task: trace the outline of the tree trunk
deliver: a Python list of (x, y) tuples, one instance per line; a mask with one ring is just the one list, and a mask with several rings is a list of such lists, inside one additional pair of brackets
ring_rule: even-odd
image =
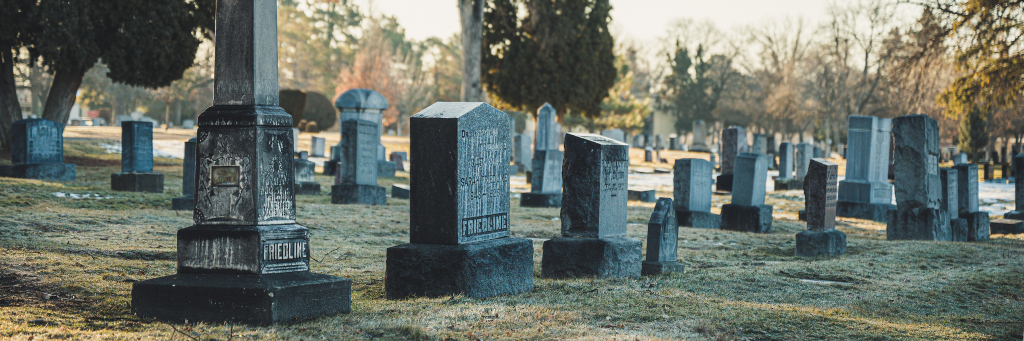
[(13, 122), (21, 119), (21, 108), (17, 96), (16, 84), (14, 80), (14, 57), (11, 47), (4, 46), (0, 48), (0, 152), (5, 154), (10, 151), (11, 143), (11, 129)]
[(459, 6), (461, 21), (461, 30), (463, 65), (463, 71), (461, 97), (462, 102), (479, 102), (484, 100), (481, 82), (482, 34), (482, 17), (485, 0), (459, 0)]
[(75, 70), (73, 71), (60, 71), (56, 72), (44, 107), (42, 117), (58, 123), (62, 130), (69, 118), (70, 111), (76, 100), (76, 94), (81, 84), (85, 70)]

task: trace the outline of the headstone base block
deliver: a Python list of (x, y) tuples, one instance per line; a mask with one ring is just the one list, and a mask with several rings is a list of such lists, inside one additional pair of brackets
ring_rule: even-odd
[(631, 200), (645, 202), (656, 202), (656, 194), (655, 190), (651, 189), (650, 190), (644, 189), (627, 189), (628, 200)]
[(194, 197), (178, 197), (172, 199), (172, 210), (186, 210), (190, 211), (194, 210)]
[(731, 173), (727, 174), (723, 174), (719, 175), (716, 179), (716, 190), (723, 192), (732, 192), (733, 174)]
[(877, 222), (887, 222), (887, 211), (896, 209), (896, 206), (891, 204), (876, 204), (841, 201), (837, 201), (836, 210), (836, 216), (841, 217), (856, 218), (870, 220)]
[(397, 185), (393, 185), (391, 191), (391, 197), (401, 199), (410, 199), (410, 189), (407, 187), (401, 187)]
[(562, 193), (535, 193), (529, 192), (527, 193), (522, 193), (520, 202), (522, 207), (561, 207)]
[(896, 210), (889, 210), (887, 213), (887, 230), (886, 234), (887, 240), (925, 240), (948, 241), (952, 241), (952, 232), (950, 228), (950, 217), (947, 211), (938, 209), (922, 208), (914, 208), (916, 209)]
[(966, 220), (966, 237), (965, 241), (977, 241), (990, 239), (990, 219), (988, 213), (979, 211), (980, 212), (973, 212), (962, 215), (959, 217)]
[(140, 192), (162, 193), (164, 190), (164, 175), (159, 173), (115, 173), (111, 175), (111, 188), (115, 191)]
[(625, 237), (612, 237), (608, 238), (556, 238), (545, 241), (543, 245), (542, 276), (546, 278), (571, 278), (590, 277), (605, 278), (624, 277), (637, 278), (641, 275), (642, 267), (642, 244), (641, 240)]
[(803, 180), (787, 179), (774, 179), (774, 191), (797, 190), (803, 190)]
[(42, 163), (40, 164), (20, 164), (0, 166), (0, 176), (17, 178), (32, 179), (38, 179), (64, 181), (76, 181), (76, 165), (64, 163)]
[(1003, 218), (1006, 219), (1020, 220), (1024, 220), (1024, 211), (1012, 211), (1005, 214), (1004, 214)]
[(131, 307), (137, 314), (175, 323), (192, 322), (207, 322), (212, 323), (229, 322), (259, 325), (290, 322), (351, 311), (351, 279), (306, 272), (296, 272), (283, 274), (265, 275), (191, 274), (177, 274), (134, 283), (131, 295)]
[(962, 218), (951, 218), (950, 221), (951, 241), (960, 242), (964, 242), (968, 241), (968, 233), (969, 229), (967, 220)]
[(385, 285), (386, 294), (389, 299), (397, 299), (409, 297), (438, 297), (463, 293), (466, 297), (481, 298), (507, 294), (517, 294), (531, 291), (533, 287), (533, 242), (528, 239), (508, 237), (460, 245), (418, 244), (404, 244), (388, 248), (387, 253)]
[(320, 195), (321, 190), (321, 186), (319, 183), (311, 182), (302, 182), (294, 184), (295, 194), (298, 195)]
[(795, 252), (797, 256), (810, 257), (820, 256), (833, 257), (841, 255), (845, 253), (847, 243), (845, 233), (837, 230), (819, 231), (806, 230), (796, 234), (796, 245)]
[(332, 196), (331, 201), (334, 204), (352, 204), (375, 205), (386, 205), (386, 189), (380, 186), (366, 185), (333, 185), (331, 191)]
[(1024, 233), (1024, 221), (1020, 220), (1012, 219), (997, 219), (990, 221), (991, 234), (1019, 234)]
[(641, 273), (644, 276), (656, 275), (666, 273), (671, 273), (675, 272), (680, 273), (684, 272), (686, 266), (676, 261), (643, 261)]
[(772, 213), (773, 207), (769, 205), (750, 206), (731, 204), (726, 204), (722, 206), (721, 223), (721, 229), (746, 232), (761, 233), (770, 233), (773, 218)]
[(676, 210), (678, 225), (687, 227), (709, 229), (720, 229), (721, 225), (721, 216), (708, 212), (696, 211)]

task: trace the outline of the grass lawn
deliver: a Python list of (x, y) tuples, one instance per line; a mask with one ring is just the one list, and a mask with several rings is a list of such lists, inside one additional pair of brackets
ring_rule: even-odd
[[(791, 192), (770, 193), (767, 202), (779, 208), (770, 234), (680, 228), (679, 255), (686, 272), (633, 279), (550, 280), (539, 277), (542, 241), (559, 235), (559, 209), (523, 208), (512, 198), (513, 235), (535, 239), (534, 291), (528, 293), (477, 300), (458, 296), (430, 299), (385, 300), (384, 295), (385, 248), (408, 242), (409, 201), (389, 198), (386, 206), (331, 205), (328, 192), (333, 179), (317, 174), (324, 195), (296, 197), (298, 222), (311, 230), (312, 271), (353, 279), (353, 313), (260, 328), (233, 324), (174, 325), (136, 317), (130, 310), (130, 293), (132, 282), (176, 273), (176, 230), (192, 225), (191, 212), (169, 211), (171, 199), (180, 193), (181, 160), (156, 159), (155, 171), (165, 174), (164, 194), (110, 192), (109, 174), (120, 171), (119, 154), (107, 154), (92, 140), (66, 141), (67, 161), (78, 164), (78, 181), (66, 183), (0, 177), (0, 339), (26, 340), (61, 339), (293, 340), (380, 339), (476, 340), (511, 339), (655, 340), (668, 339), (758, 340), (920, 339), (925, 340), (1022, 340), (1024, 318), (1024, 236), (994, 235), (990, 241), (966, 243), (885, 240), (885, 224), (840, 217), (836, 227), (848, 235), (847, 254), (831, 260), (794, 257), (794, 236), (805, 227), (795, 216), (804, 203)], [(628, 236), (644, 240), (653, 203), (629, 202)], [(409, 182), (402, 172), (397, 178), (380, 179), (381, 186)], [(715, 195), (716, 206), (729, 201), (728, 197)]]

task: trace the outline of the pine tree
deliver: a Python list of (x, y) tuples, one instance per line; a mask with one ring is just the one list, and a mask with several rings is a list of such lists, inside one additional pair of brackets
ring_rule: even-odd
[(958, 145), (960, 150), (972, 156), (972, 160), (977, 161), (983, 159), (982, 154), (989, 142), (989, 138), (987, 130), (987, 118), (985, 114), (979, 106), (975, 105), (968, 114), (961, 119), (961, 123), (959, 131)]

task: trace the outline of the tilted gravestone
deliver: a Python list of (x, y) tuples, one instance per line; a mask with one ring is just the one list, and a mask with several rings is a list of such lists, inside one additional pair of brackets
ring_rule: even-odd
[(784, 142), (780, 144), (778, 157), (779, 161), (778, 166), (779, 176), (774, 179), (774, 189), (777, 191), (790, 189), (790, 182), (795, 178), (793, 178), (795, 159), (794, 148), (792, 144), (788, 142)]
[(672, 198), (659, 198), (655, 206), (648, 224), (646, 257), (642, 264), (642, 275), (654, 275), (658, 274), (684, 271), (684, 266), (677, 261), (678, 224)]
[(296, 195), (320, 195), (320, 184), (315, 181), (315, 163), (308, 160), (306, 155), (304, 152), (299, 158), (293, 159), (294, 174), (295, 180), (294, 186)]
[(907, 115), (892, 119), (892, 128), (894, 143), (895, 192), (897, 203), (897, 209), (887, 211), (887, 240), (927, 240), (950, 241), (952, 237), (949, 221), (952, 213), (940, 208), (941, 194), (941, 183), (938, 171), (939, 135), (936, 121), (924, 115)]
[(710, 212), (712, 192), (713, 168), (710, 162), (700, 159), (676, 159), (673, 171), (673, 193), (675, 208), (675, 214), (678, 220), (678, 225), (697, 228), (720, 229), (721, 220), (720, 216)]
[(896, 208), (892, 203), (893, 185), (888, 182), (888, 171), (892, 124), (892, 119), (852, 115), (849, 119), (846, 157), (847, 161), (846, 178), (839, 182), (839, 199), (837, 203), (837, 216), (865, 219), (881, 222), (885, 222), (886, 212)]
[(560, 217), (562, 238), (551, 239), (543, 243), (542, 276), (549, 278), (594, 277), (639, 277), (641, 272), (642, 242), (636, 239), (626, 237), (627, 180), (629, 160), (628, 155), (628, 145), (599, 135), (568, 133), (565, 138), (565, 161), (562, 171), (564, 194)]
[(164, 189), (164, 178), (163, 174), (153, 172), (153, 148), (152, 139), (153, 127), (151, 122), (135, 121), (122, 121), (122, 154), (121, 158), (122, 172), (111, 174), (111, 189), (117, 191), (144, 192), (162, 193)]
[(309, 155), (313, 157), (325, 157), (325, 144), (326, 140), (323, 138), (312, 136), (311, 139), (311, 149)]
[(194, 219), (195, 225), (178, 231), (177, 274), (133, 283), (131, 307), (138, 315), (177, 322), (226, 322), (264, 325), (306, 319), (350, 311), (351, 280), (309, 272), (310, 249), (308, 229), (295, 222), (294, 174), (291, 165), (294, 152), (291, 116), (278, 106), (276, 1), (218, 0), (216, 9), (217, 52), (215, 62), (214, 105), (200, 115), (196, 149), (197, 168)]
[(513, 145), (514, 152), (513, 157), (518, 173), (524, 173), (532, 168), (532, 152), (530, 136), (525, 134), (517, 134), (514, 138)]
[(76, 165), (64, 163), (62, 128), (58, 123), (45, 119), (25, 119), (14, 122), (10, 128), (11, 144), (11, 165), (0, 166), (0, 176), (31, 179), (45, 179), (63, 181), (76, 181)]
[(804, 182), (804, 187), (807, 230), (797, 233), (795, 252), (797, 256), (813, 257), (818, 256), (825, 256), (832, 257), (842, 255), (846, 249), (846, 235), (842, 232), (835, 229), (837, 193), (838, 165), (821, 158), (811, 159)]
[(732, 191), (732, 187), (734, 172), (734, 163), (738, 154), (747, 152), (748, 146), (746, 140), (746, 129), (734, 126), (722, 131), (722, 143), (720, 152), (721, 154), (721, 174), (717, 177), (716, 186), (717, 190), (722, 191)]
[(562, 200), (562, 182), (563, 152), (558, 150), (538, 150), (533, 153), (531, 180), (531, 191), (527, 193), (522, 193), (520, 203), (522, 207), (560, 207)]
[(710, 152), (710, 149), (706, 142), (706, 138), (708, 130), (706, 123), (702, 120), (695, 120), (692, 125), (693, 141), (690, 147), (690, 151), (699, 152)]
[(339, 170), (335, 185), (331, 189), (332, 196), (331, 201), (335, 204), (349, 204), (382, 205), (386, 204), (386, 188), (377, 185), (378, 169), (376, 141), (379, 137), (377, 127), (373, 122), (363, 120), (354, 119), (341, 122), (342, 133), (341, 150), (342, 159), (339, 163)]
[(965, 163), (953, 167), (957, 172), (957, 209), (949, 212), (951, 222), (955, 219), (960, 218), (965, 220), (967, 225), (966, 235), (966, 241), (976, 241), (989, 239), (990, 235), (990, 221), (988, 213), (979, 210), (978, 167), (974, 164), (969, 164)]
[(733, 181), (732, 202), (723, 206), (721, 216), (721, 229), (760, 233), (769, 233), (772, 225), (772, 206), (764, 204), (764, 200), (766, 188), (768, 156), (752, 153), (742, 153), (736, 156)]
[(186, 142), (185, 141), (182, 180), (182, 197), (172, 198), (172, 210), (194, 210), (195, 178), (196, 156), (196, 138), (192, 138)]
[(392, 247), (387, 250), (385, 289), (388, 298), (419, 296), (435, 297), (462, 294), (469, 297), (479, 298), (532, 291), (533, 285), (533, 245), (530, 240), (510, 237), (510, 184), (507, 169), (510, 152), (506, 114), (484, 103), (449, 103), (439, 102), (410, 117), (410, 144), (416, 169), (410, 176), (410, 243)]
[(968, 224), (967, 219), (959, 218), (956, 213), (959, 209), (958, 198), (959, 194), (958, 187), (958, 169), (940, 168), (939, 173), (941, 185), (941, 193), (940, 208), (950, 213), (950, 228), (952, 241), (967, 241), (968, 237)]

